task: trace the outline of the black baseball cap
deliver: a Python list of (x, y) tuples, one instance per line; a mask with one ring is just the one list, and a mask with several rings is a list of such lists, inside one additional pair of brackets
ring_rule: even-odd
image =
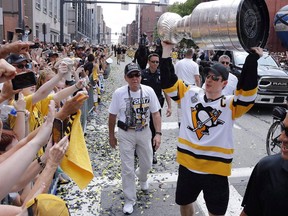
[(6, 59), (6, 61), (10, 64), (17, 64), (23, 61), (27, 61), (28, 63), (32, 61), (31, 60), (27, 58), (23, 55), (15, 54), (10, 54)]
[(204, 69), (204, 73), (207, 74), (209, 73), (207, 72), (211, 72), (217, 76), (222, 76), (223, 80), (228, 80), (229, 75), (229, 71), (227, 69), (224, 65), (220, 63), (217, 63), (212, 66), (210, 67), (205, 67)]
[(140, 68), (139, 68), (138, 64), (131, 62), (133, 63), (130, 63), (125, 66), (125, 70), (124, 71), (125, 75), (127, 75), (133, 72), (140, 72)]
[(59, 57), (59, 54), (56, 52), (50, 52), (48, 55), (48, 57), (56, 56)]

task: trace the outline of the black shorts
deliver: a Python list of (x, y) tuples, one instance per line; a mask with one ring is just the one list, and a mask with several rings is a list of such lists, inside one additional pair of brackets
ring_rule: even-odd
[(176, 195), (176, 203), (179, 205), (187, 205), (191, 203), (195, 202), (200, 192), (203, 190), (203, 194), (206, 205), (209, 212), (216, 215), (224, 215), (227, 209), (229, 198), (229, 190), (228, 177), (224, 176), (209, 174), (199, 174), (192, 172), (183, 166), (181, 164), (179, 167), (179, 173), (177, 182)]

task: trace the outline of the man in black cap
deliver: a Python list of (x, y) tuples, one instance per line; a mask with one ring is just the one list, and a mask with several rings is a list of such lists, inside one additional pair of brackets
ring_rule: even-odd
[(14, 54), (10, 54), (6, 59), (7, 62), (12, 65), (16, 68), (16, 72), (19, 73), (26, 72), (32, 69), (31, 60), (25, 57), (24, 55), (18, 54), (12, 53)]
[(77, 44), (75, 47), (75, 57), (81, 58), (84, 62), (85, 56), (86, 58), (85, 51), (85, 46), (81, 44)]
[(180, 207), (181, 216), (192, 216), (194, 213), (193, 205), (201, 191), (203, 191), (205, 202), (210, 216), (217, 215), (225, 215), (227, 209), (229, 197), (229, 191), (228, 176), (231, 175), (231, 170), (234, 150), (233, 137), (233, 125), (235, 120), (246, 113), (253, 106), (257, 93), (258, 82), (257, 81), (257, 61), (263, 54), (263, 50), (258, 47), (253, 48), (245, 61), (237, 87), (235, 95), (224, 96), (221, 91), (227, 84), (229, 73), (227, 69), (223, 64), (219, 63), (204, 69), (207, 75), (205, 82), (205, 91), (197, 86), (186, 86), (175, 74), (170, 54), (174, 45), (162, 42), (163, 52), (160, 61), (161, 85), (163, 89), (172, 99), (181, 104), (182, 110), (182, 115), (177, 147), (177, 160), (179, 167), (176, 194), (176, 202)]
[[(152, 166), (152, 158), (151, 133), (149, 126), (150, 114), (151, 112), (156, 132), (153, 143), (157, 151), (161, 142), (161, 117), (159, 111), (161, 107), (154, 91), (151, 87), (140, 84), (141, 78), (141, 74), (139, 66), (134, 63), (129, 63), (125, 68), (125, 79), (128, 84), (117, 89), (113, 94), (111, 103), (109, 107), (109, 118), (108, 122), (109, 128), (109, 142), (112, 148), (116, 148), (117, 144), (117, 140), (115, 136), (114, 130), (116, 123), (116, 117), (118, 117), (118, 135), (122, 174), (122, 181), (125, 203), (122, 211), (126, 214), (131, 214), (136, 201), (136, 194), (135, 173), (139, 180), (141, 189), (146, 190), (149, 188), (147, 175)], [(134, 171), (134, 156), (135, 150), (139, 159), (139, 167)]]
[(53, 51), (49, 53), (48, 56), (48, 63), (52, 62), (51, 63), (53, 64), (56, 63), (57, 59), (58, 59), (59, 55), (57, 52), (53, 52)]

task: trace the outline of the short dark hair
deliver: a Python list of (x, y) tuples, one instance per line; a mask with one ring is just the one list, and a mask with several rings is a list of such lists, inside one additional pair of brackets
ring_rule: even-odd
[(95, 58), (93, 54), (89, 54), (87, 58), (88, 61), (91, 62), (95, 60)]
[(160, 58), (158, 54), (156, 53), (152, 53), (148, 56), (148, 60), (149, 60), (154, 56)]
[(194, 53), (192, 48), (188, 48), (185, 53), (185, 56), (193, 56), (193, 52)]

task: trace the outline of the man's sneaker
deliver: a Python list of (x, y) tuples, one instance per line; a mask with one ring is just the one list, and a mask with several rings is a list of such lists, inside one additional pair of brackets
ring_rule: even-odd
[(140, 181), (140, 186), (141, 190), (146, 191), (150, 188), (149, 187), (148, 180), (144, 182)]
[(125, 203), (123, 208), (123, 212), (124, 214), (128, 214), (128, 215), (132, 214), (134, 209), (133, 208), (134, 204), (135, 206), (135, 201), (134, 203)]

